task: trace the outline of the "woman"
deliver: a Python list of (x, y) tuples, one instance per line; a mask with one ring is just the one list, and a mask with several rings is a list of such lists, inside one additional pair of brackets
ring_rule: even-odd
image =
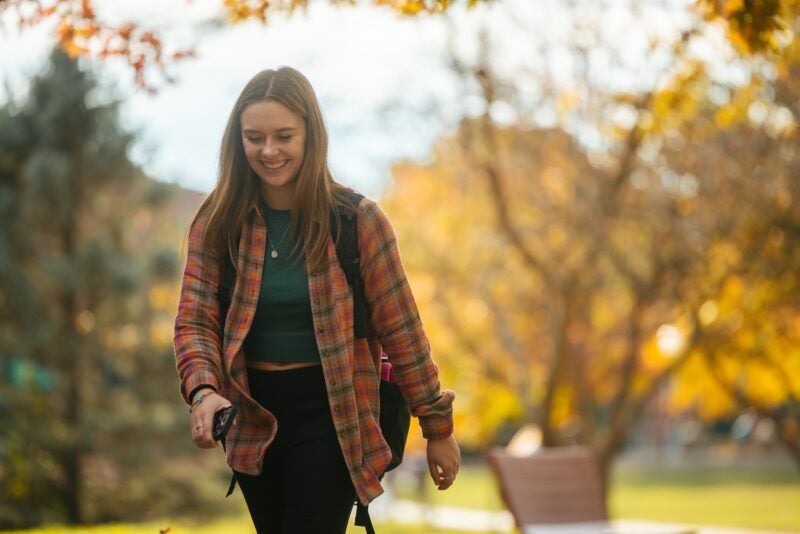
[[(330, 217), (332, 210), (348, 209), (351, 192), (333, 180), (327, 163), (327, 134), (317, 99), (307, 79), (295, 69), (285, 67), (258, 73), (243, 89), (230, 115), (221, 145), (218, 184), (202, 203), (190, 227), (188, 256), (175, 326), (175, 350), (182, 395), (191, 408), (191, 435), (198, 448), (214, 448), (210, 425), (215, 412), (234, 403), (239, 411), (226, 437), (226, 455), (259, 533), (344, 533), (355, 498), (365, 505), (382, 493), (379, 478), (392, 456), (379, 428), (378, 386), (381, 352), (388, 353), (398, 383), (427, 440), (427, 454), (431, 477), (440, 490), (451, 487), (460, 465), (460, 451), (453, 435), (452, 405), (454, 392), (441, 390), (429, 345), (401, 264), (392, 227), (377, 205), (366, 197), (350, 208), (356, 213), (361, 272), (372, 334), (366, 338), (354, 338), (352, 328), (353, 304), (351, 292), (337, 259)], [(237, 271), (225, 325), (221, 324), (218, 295), (226, 254)]]

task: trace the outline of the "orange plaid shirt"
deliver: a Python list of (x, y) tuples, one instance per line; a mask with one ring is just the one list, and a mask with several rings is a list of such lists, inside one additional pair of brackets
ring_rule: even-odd
[[(359, 500), (365, 505), (383, 492), (379, 479), (392, 456), (379, 427), (379, 398), (380, 358), (383, 350), (388, 354), (398, 383), (427, 439), (445, 438), (453, 433), (452, 403), (456, 394), (449, 390), (442, 391), (421, 320), (401, 263), (394, 231), (388, 219), (374, 201), (365, 198), (360, 202), (357, 220), (362, 273), (374, 339), (353, 339), (352, 293), (337, 258), (333, 241), (329, 238), (326, 265), (308, 275), (312, 314), (334, 425)], [(226, 438), (226, 457), (229, 467), (253, 475), (260, 473), (265, 452), (276, 435), (277, 426), (274, 416), (250, 397), (242, 343), (251, 325), (260, 291), (262, 269), (268, 233), (257, 201), (250, 208), (241, 234), (235, 284), (222, 339), (217, 291), (220, 281), (220, 264), (203, 261), (202, 246), (205, 218), (201, 217), (190, 229), (188, 252), (175, 324), (174, 346), (182, 396), (187, 404), (191, 402), (187, 395), (200, 385), (209, 385), (238, 407), (237, 425), (231, 427)]]

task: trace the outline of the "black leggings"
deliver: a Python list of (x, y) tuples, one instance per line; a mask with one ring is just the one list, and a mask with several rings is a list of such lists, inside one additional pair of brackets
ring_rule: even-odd
[(321, 365), (282, 371), (266, 371), (248, 368), (247, 372), (251, 396), (277, 418), (278, 426), (276, 438), (266, 451), (261, 474), (254, 476), (234, 471), (258, 534), (344, 534), (355, 499), (355, 491), (346, 466), (333, 424)]

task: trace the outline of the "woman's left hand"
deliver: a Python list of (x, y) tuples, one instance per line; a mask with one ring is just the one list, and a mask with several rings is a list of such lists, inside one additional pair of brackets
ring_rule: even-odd
[(427, 460), (430, 473), (433, 480), (440, 490), (444, 490), (448, 488), (453, 484), (459, 468), (461, 459), (459, 446), (453, 434), (446, 438), (428, 440), (427, 445)]

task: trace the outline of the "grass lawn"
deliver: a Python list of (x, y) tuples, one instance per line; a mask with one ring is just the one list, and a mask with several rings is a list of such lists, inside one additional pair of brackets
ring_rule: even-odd
[[(196, 525), (186, 522), (168, 522), (146, 523), (134, 525), (121, 524), (117, 525), (105, 525), (87, 528), (47, 527), (49, 528), (20, 531), (2, 531), (8, 534), (160, 534), (255, 534), (255, 530), (248, 517), (244, 516), (238, 519), (222, 520), (203, 525)], [(375, 523), (376, 530), (382, 534), (469, 534), (463, 531), (435, 529), (427, 526), (402, 525), (387, 523)], [(364, 534), (365, 530), (361, 527), (355, 527), (351, 525), (347, 530), (347, 534)]]
[[(715, 469), (705, 468), (692, 471), (659, 469), (628, 471), (618, 470), (614, 475), (609, 504), (611, 517), (656, 520), (758, 529), (800, 532), (800, 478), (794, 470)], [(17, 532), (21, 534), (157, 534), (168, 527), (164, 534), (255, 534), (247, 515), (243, 516), (198, 526), (186, 521), (172, 520), (136, 525), (106, 525), (101, 527), (72, 529), (55, 527)], [(478, 509), (499, 510), (503, 508), (498, 496), (495, 484), (486, 467), (477, 465), (465, 465), (460, 469), (457, 483), (449, 490), (441, 493), (431, 486), (423, 498), (427, 503)], [(467, 534), (452, 530), (439, 530), (426, 526), (375, 524), (381, 534)], [(417, 496), (398, 479), (396, 497), (417, 500)], [(363, 534), (364, 530), (350, 526), (347, 534)]]
[(610, 508), (613, 516), (639, 519), (670, 520), (689, 523), (725, 525), (745, 528), (781, 530), (796, 532), (800, 531), (800, 477), (795, 470), (716, 469), (707, 468), (695, 471), (645, 471), (627, 472), (621, 471), (616, 474), (610, 497)]
[[(693, 471), (681, 470), (657, 470), (617, 471), (614, 476), (609, 499), (610, 515), (615, 518), (642, 519), (800, 532), (800, 477), (795, 470), (759, 469), (719, 469), (706, 468)], [(457, 483), (444, 493), (431, 488), (424, 498), (434, 504), (498, 510), (503, 508), (495, 484), (486, 467), (465, 465), (460, 469)], [(414, 493), (398, 486), (398, 496), (418, 500)]]

